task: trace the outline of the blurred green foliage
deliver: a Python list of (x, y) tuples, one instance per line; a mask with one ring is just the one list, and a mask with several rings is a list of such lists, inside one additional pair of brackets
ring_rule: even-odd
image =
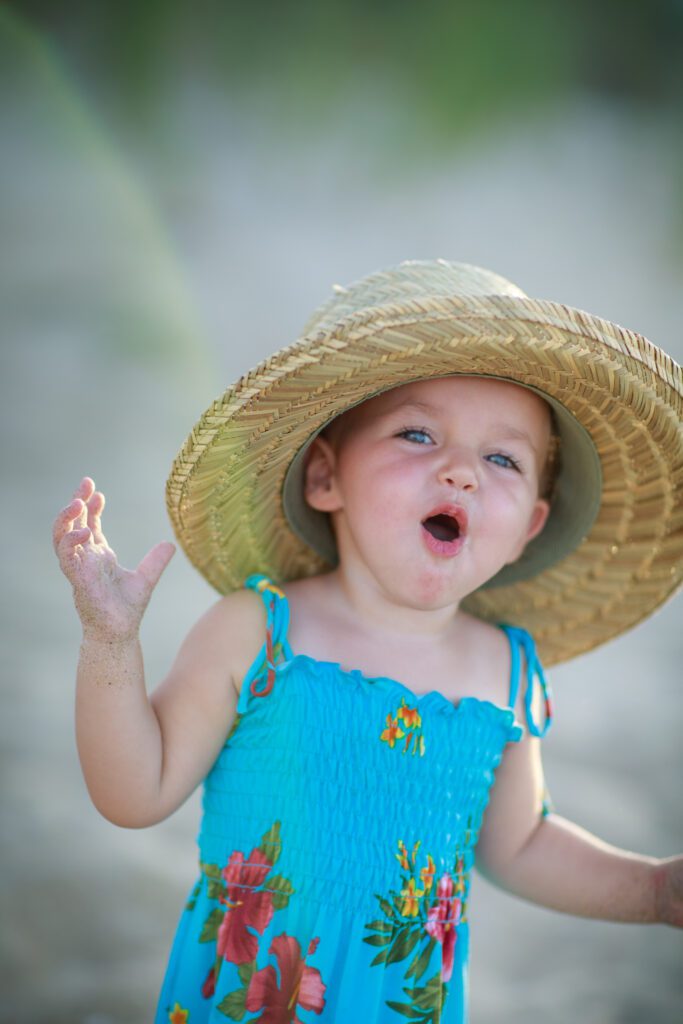
[(108, 0), (55, 5), (54, 0), (24, 0), (13, 5), (39, 30), (53, 39), (80, 76), (100, 90), (134, 124), (153, 114), (173, 82), (197, 75), (228, 92), (238, 102), (242, 96), (262, 96), (259, 112), (284, 128), (297, 124), (315, 126), (360, 97), (383, 108), (389, 96), (406, 112), (397, 130), (415, 132), (445, 146), (524, 107), (533, 110), (577, 91), (603, 95), (625, 103), (676, 109), (683, 98), (683, 4), (678, 0), (452, 0), (278, 0), (182, 2), (175, 0)]

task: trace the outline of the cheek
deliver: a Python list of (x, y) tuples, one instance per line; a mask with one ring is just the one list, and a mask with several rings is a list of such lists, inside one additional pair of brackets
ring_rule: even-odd
[(376, 489), (362, 493), (357, 493), (347, 507), (348, 514), (353, 517), (356, 530), (370, 538), (374, 545), (381, 546), (383, 541), (396, 537), (401, 528), (401, 519), (398, 513), (398, 502), (396, 496), (390, 493), (381, 493)]
[(383, 540), (394, 540), (408, 535), (414, 527), (414, 520), (418, 514), (414, 499), (420, 492), (418, 482), (403, 468), (374, 465), (367, 461), (361, 466), (356, 466), (357, 471), (345, 476), (345, 508), (354, 530), (371, 538), (374, 544), (381, 545)]
[(375, 532), (387, 529), (396, 537), (397, 531), (409, 532), (419, 519), (430, 470), (427, 460), (423, 457), (408, 458), (403, 454), (398, 455), (383, 448), (376, 451), (366, 444), (356, 444), (352, 441), (344, 445), (338, 455), (337, 476), (344, 505), (360, 529), (365, 527), (364, 518), (369, 519), (368, 528)]
[(525, 496), (521, 489), (508, 485), (503, 481), (497, 481), (497, 485), (485, 493), (485, 502), (490, 511), (502, 519), (508, 519), (519, 515), (521, 506), (525, 500)]
[(505, 536), (509, 536), (511, 542), (516, 543), (520, 537), (525, 537), (531, 520), (536, 499), (516, 488), (500, 488), (492, 498), (488, 506), (488, 514), (485, 518), (486, 523), (485, 531), (500, 540)]
[(419, 514), (421, 496), (424, 492), (424, 481), (417, 469), (410, 466), (403, 465), (386, 467), (371, 473), (368, 480), (369, 485), (368, 490), (374, 508), (382, 524), (393, 530), (409, 528)]

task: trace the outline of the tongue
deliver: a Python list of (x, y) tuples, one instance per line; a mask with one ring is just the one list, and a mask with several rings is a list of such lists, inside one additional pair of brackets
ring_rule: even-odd
[(457, 522), (449, 516), (440, 514), (429, 518), (423, 524), (428, 531), (436, 538), (440, 540), (447, 541), (453, 540), (459, 536), (459, 528)]

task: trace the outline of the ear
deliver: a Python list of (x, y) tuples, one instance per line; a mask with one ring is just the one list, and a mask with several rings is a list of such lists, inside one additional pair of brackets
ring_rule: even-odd
[(550, 504), (547, 500), (538, 498), (535, 503), (530, 516), (526, 534), (519, 546), (507, 564), (512, 564), (521, 556), (527, 544), (542, 531), (548, 518), (550, 510)]
[(341, 506), (335, 479), (335, 453), (327, 439), (320, 435), (312, 442), (306, 456), (304, 475), (304, 497), (309, 506), (319, 511), (330, 512), (337, 511)]
[(526, 540), (526, 544), (541, 533), (547, 521), (550, 510), (550, 503), (545, 499), (538, 498), (535, 504), (530, 519)]

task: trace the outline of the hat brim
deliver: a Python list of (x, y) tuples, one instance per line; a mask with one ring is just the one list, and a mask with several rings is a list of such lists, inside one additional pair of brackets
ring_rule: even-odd
[(329, 547), (314, 551), (308, 526), (301, 519), (300, 481), (302, 453), (315, 435), (338, 414), (376, 394), (416, 379), (463, 374), (505, 379), (540, 392), (558, 412), (564, 468), (549, 523), (523, 558), (489, 589), (477, 591), (466, 602), (467, 609), (488, 620), (510, 622), (532, 631), (546, 664), (562, 661), (597, 645), (635, 625), (671, 595), (680, 582), (683, 553), (683, 439), (681, 425), (683, 394), (680, 367), (644, 338), (604, 320), (560, 304), (507, 295), (435, 298), (371, 307), (314, 332), (265, 361), (217, 399), (197, 424), (175, 461), (167, 484), (167, 502), (176, 537), (195, 566), (220, 593), (238, 588), (252, 572), (264, 572), (280, 583), (330, 569)]

